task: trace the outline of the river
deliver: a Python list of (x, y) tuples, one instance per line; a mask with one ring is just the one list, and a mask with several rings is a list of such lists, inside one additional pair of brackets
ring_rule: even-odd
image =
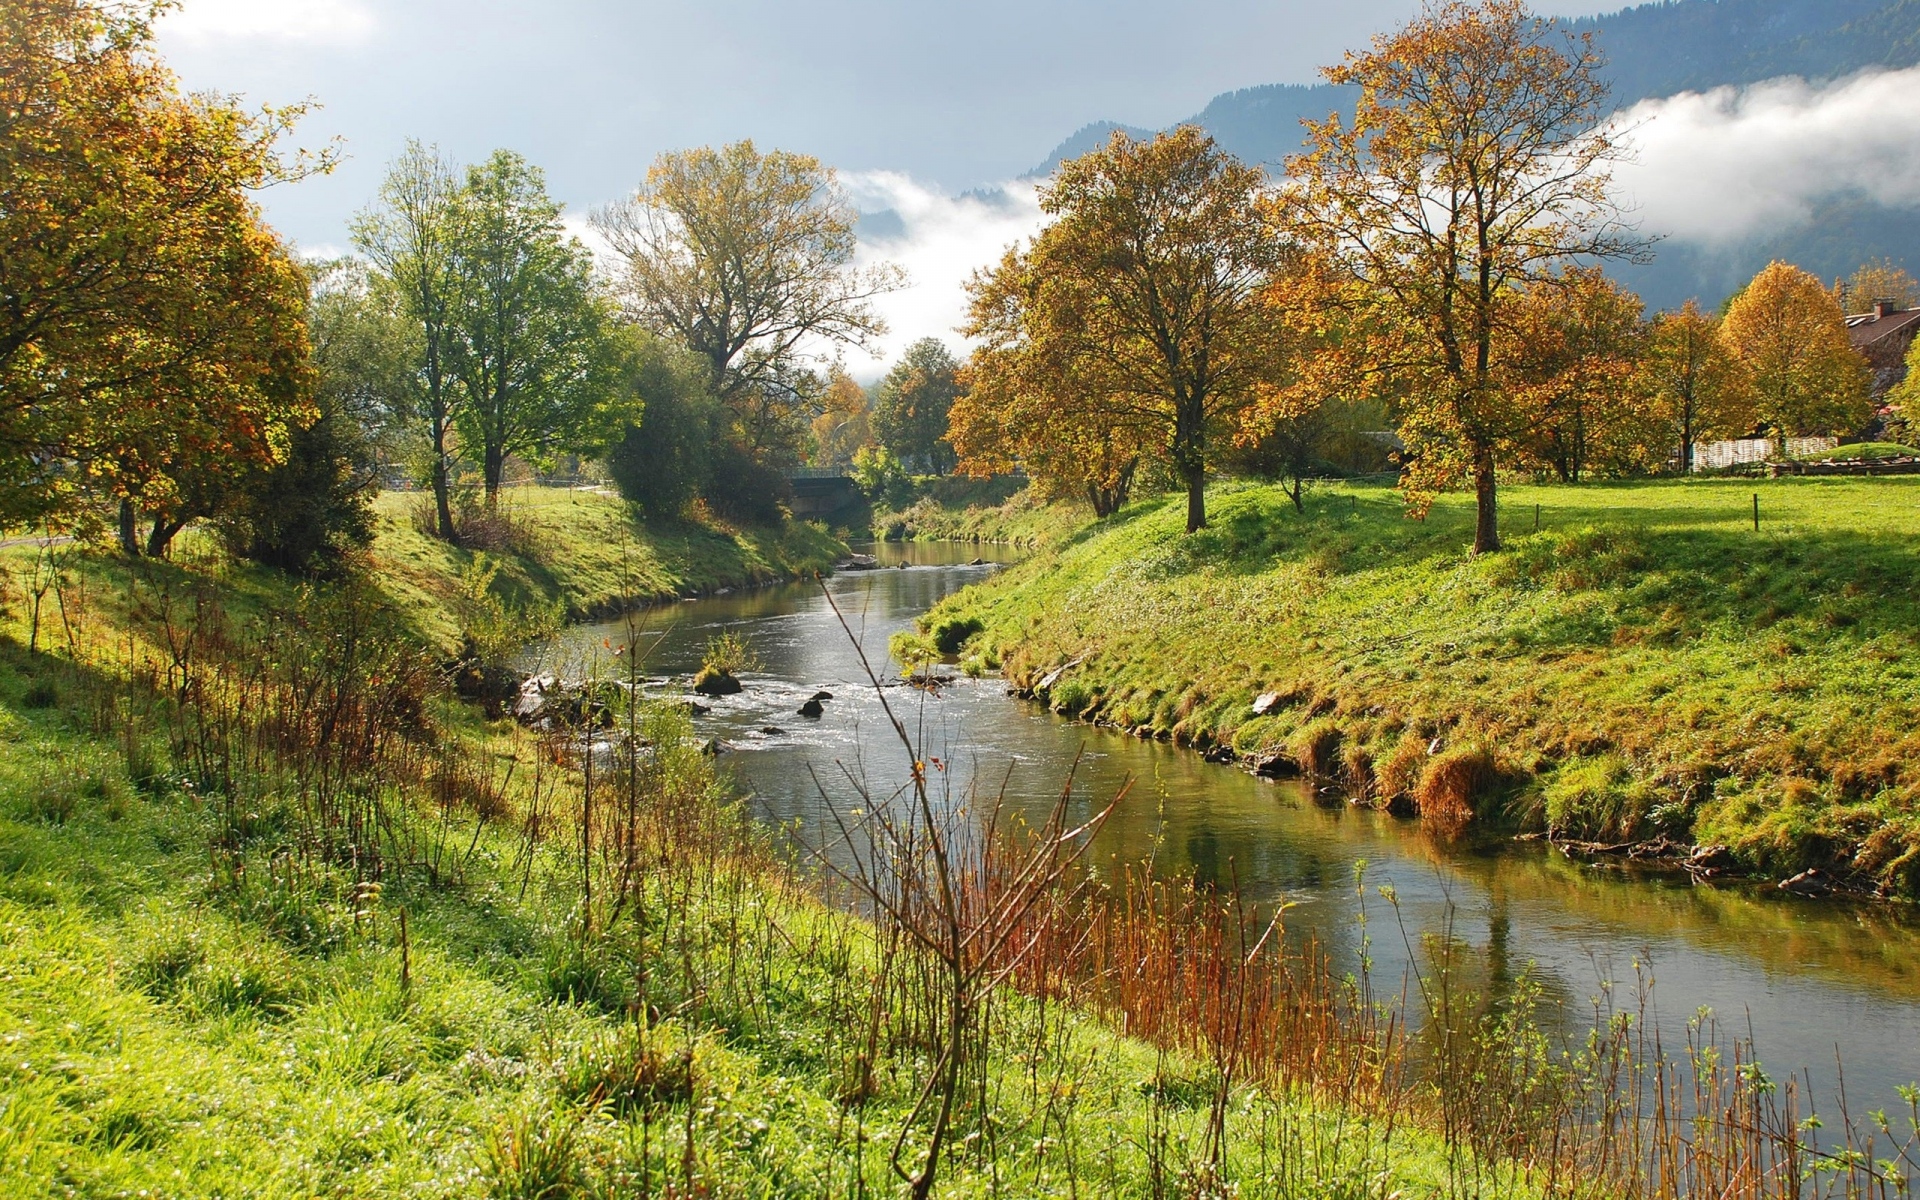
[[(1449, 933), (1490, 989), (1531, 969), (1570, 1027), (1587, 1020), (1610, 982), (1616, 1003), (1634, 1008), (1641, 988), (1671, 1047), (1699, 1008), (1712, 1008), (1729, 1034), (1750, 1031), (1770, 1075), (1810, 1070), (1816, 1103), (1828, 1110), (1840, 1061), (1853, 1111), (1900, 1107), (1895, 1086), (1920, 1079), (1920, 927), (1902, 910), (1798, 900), (1754, 886), (1691, 886), (1686, 880), (1576, 862), (1542, 845), (1434, 840), (1414, 822), (1339, 803), (1318, 803), (1302, 784), (1264, 780), (1184, 750), (1064, 721), (1009, 695), (1002, 680), (961, 680), (935, 693), (895, 685), (883, 694), (962, 793), (972, 781), (1016, 807), (1043, 813), (1077, 762), (1076, 807), (1091, 813), (1130, 778), (1134, 784), (1090, 851), (1096, 862), (1154, 860), (1157, 868), (1237, 884), (1249, 901), (1289, 903), (1288, 936), (1317, 938), (1349, 970), (1361, 954), (1355, 867), (1363, 860), (1375, 987), (1394, 993), (1423, 935)], [(723, 760), (761, 813), (818, 845), (828, 838), (825, 805), (859, 806), (849, 774), (884, 795), (904, 779), (907, 761), (828, 597), (838, 606), (883, 680), (898, 670), (888, 661), (887, 640), (938, 600), (997, 569), (967, 561), (994, 548), (936, 544), (874, 547), (886, 570), (841, 573), (827, 583), (744, 590), (570, 630), (541, 656), (545, 665), (573, 676), (613, 668), (613, 652), (634, 644), (648, 676), (684, 679), (697, 669), (707, 640), (725, 628), (747, 640), (759, 661), (740, 696), (716, 700), (696, 729), (730, 747)], [(818, 689), (834, 693), (817, 721), (796, 712)], [(1397, 896), (1397, 910), (1380, 897), (1383, 884)]]

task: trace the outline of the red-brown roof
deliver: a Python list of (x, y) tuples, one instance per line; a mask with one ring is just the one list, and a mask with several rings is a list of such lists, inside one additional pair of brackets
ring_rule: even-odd
[(1868, 313), (1845, 317), (1851, 342), (1855, 349), (1864, 350), (1881, 340), (1903, 332), (1912, 332), (1916, 323), (1920, 323), (1920, 308), (1902, 311), (1888, 312), (1883, 315)]

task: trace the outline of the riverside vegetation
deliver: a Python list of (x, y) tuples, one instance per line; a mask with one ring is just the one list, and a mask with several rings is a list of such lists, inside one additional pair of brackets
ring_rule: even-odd
[(1669, 842), (1723, 846), (1747, 870), (1779, 878), (1809, 870), (1887, 896), (1920, 896), (1920, 777), (1913, 774), (1917, 613), (1911, 596), (1920, 491), (1908, 480), (1703, 480), (1508, 489), (1507, 553), (1466, 555), (1467, 503), (1444, 496), (1424, 521), (1409, 520), (1396, 492), (1349, 482), (1318, 485), (1302, 514), (1280, 488), (1223, 483), (1213, 528), (1187, 536), (1170, 504), (1155, 499), (1059, 538), (1007, 573), (950, 599), (926, 617), (923, 652), (963, 653), (973, 670), (1000, 670), (1061, 713), (1304, 774), (1357, 802), (1414, 810), (1444, 826), (1473, 821), (1585, 843)]
[[(953, 796), (931, 767), (900, 795), (833, 791), (843, 837), (795, 857), (748, 810), (693, 737), (684, 703), (612, 655), (607, 708), (536, 730), (454, 699), (417, 601), (378, 567), (330, 585), (305, 585), (225, 559), (191, 536), (171, 563), (55, 546), (10, 549), (12, 634), (0, 648), (0, 1189), (10, 1196), (442, 1195), (491, 1197), (861, 1195), (1325, 1196), (1910, 1194), (1915, 1114), (1829, 1115), (1835, 1149), (1820, 1150), (1808, 1099), (1696, 1025), (1696, 1042), (1669, 1057), (1649, 1043), (1629, 997), (1598, 1012), (1591, 1037), (1562, 1045), (1535, 1023), (1536, 992), (1474, 996), (1444, 942), (1428, 944), (1405, 999), (1330, 968), (1231, 897), (1132, 872), (1099, 881), (1077, 867), (1074, 789), (1036, 829), (999, 820), (992, 796)], [(492, 619), (523, 620), (534, 607), (496, 593)], [(446, 623), (475, 619), (451, 576)], [(1390, 909), (1356, 875), (1356, 909)]]

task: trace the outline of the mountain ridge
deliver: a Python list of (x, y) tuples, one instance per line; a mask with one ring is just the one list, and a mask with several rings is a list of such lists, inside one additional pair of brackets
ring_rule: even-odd
[[(1591, 34), (1604, 56), (1615, 108), (1683, 93), (1744, 86), (1789, 75), (1821, 83), (1875, 69), (1900, 69), (1920, 65), (1920, 0), (1661, 0), (1602, 15), (1558, 22), (1572, 34)], [(1827, 277), (1844, 274), (1868, 259), (1886, 257), (1902, 263), (1920, 249), (1920, 207), (1891, 207), (1844, 195), (1820, 206), (1810, 224), (1715, 250), (1678, 241), (1663, 245), (1653, 264), (1622, 269), (1621, 275), (1653, 305), (1666, 308), (1692, 297), (1714, 305), (1774, 257), (1786, 258)], [(1169, 127), (1199, 125), (1238, 158), (1278, 171), (1303, 145), (1302, 119), (1323, 119), (1332, 112), (1351, 112), (1358, 89), (1295, 83), (1260, 85), (1217, 94), (1196, 114)], [(1153, 131), (1111, 122), (1093, 122), (1061, 142), (1027, 178), (1045, 177), (1066, 159), (1094, 149), (1118, 128), (1140, 137)]]

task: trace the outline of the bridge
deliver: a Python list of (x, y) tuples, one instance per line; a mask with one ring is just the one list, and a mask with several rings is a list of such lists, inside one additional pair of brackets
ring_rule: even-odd
[(828, 469), (812, 468), (798, 468), (788, 476), (792, 491), (791, 509), (794, 516), (801, 518), (831, 518), (864, 502), (864, 498), (852, 478), (842, 473)]

